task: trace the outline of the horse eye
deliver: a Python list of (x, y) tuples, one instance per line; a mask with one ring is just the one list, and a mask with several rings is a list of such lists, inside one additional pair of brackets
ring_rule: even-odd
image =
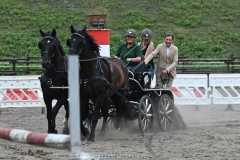
[(38, 48), (41, 49), (42, 47), (42, 43), (40, 41), (38, 44)]
[(54, 42), (53, 47), (56, 47), (58, 45), (55, 43)]

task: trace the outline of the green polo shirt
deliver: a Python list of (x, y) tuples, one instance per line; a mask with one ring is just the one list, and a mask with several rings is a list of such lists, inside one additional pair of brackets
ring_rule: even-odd
[[(141, 57), (143, 56), (142, 53), (140, 46), (135, 43), (129, 48), (127, 48), (127, 43), (123, 43), (125, 44), (121, 44), (118, 48), (116, 54), (116, 56), (121, 57), (119, 58), (125, 62), (126, 62), (127, 57), (128, 58), (132, 58)], [(128, 65), (128, 67), (132, 67), (138, 64), (140, 62), (134, 62), (130, 61)]]

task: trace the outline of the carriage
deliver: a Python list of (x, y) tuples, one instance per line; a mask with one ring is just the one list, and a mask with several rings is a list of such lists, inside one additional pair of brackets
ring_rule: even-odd
[[(171, 90), (164, 88), (151, 88), (151, 82), (152, 78), (151, 76), (151, 72), (144, 72), (145, 65), (143, 61), (142, 61), (129, 72), (129, 79), (128, 88), (125, 95), (124, 100), (124, 105), (131, 108), (131, 109), (134, 114), (132, 117), (128, 117), (127, 120), (138, 120), (139, 128), (142, 134), (153, 131), (155, 126), (159, 127), (160, 130), (164, 131), (168, 130), (170, 126), (173, 121), (172, 119), (173, 105), (173, 101), (174, 99)], [(113, 128), (115, 122), (115, 118), (117, 114), (115, 107), (109, 96), (107, 99), (108, 114), (108, 118), (107, 122), (109, 128)], [(93, 101), (89, 100), (89, 108), (90, 110), (88, 118), (84, 121), (84, 125), (90, 129), (91, 129), (91, 119), (92, 113), (94, 109)], [(163, 79), (161, 74), (160, 76), (162, 81), (165, 85), (169, 82), (170, 78), (169, 74), (167, 79)], [(102, 114), (100, 113), (98, 118), (102, 118)], [(158, 123), (158, 125), (153, 125), (153, 123)]]

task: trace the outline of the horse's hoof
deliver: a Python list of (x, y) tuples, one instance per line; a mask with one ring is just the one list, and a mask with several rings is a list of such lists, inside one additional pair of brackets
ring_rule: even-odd
[(48, 130), (48, 133), (53, 134), (58, 134), (57, 130)]
[(63, 128), (62, 132), (64, 133), (62, 134), (69, 134), (69, 128)]
[(87, 141), (90, 142), (95, 142), (93, 138), (88, 138)]
[(98, 135), (98, 136), (103, 137), (106, 133), (106, 131), (101, 131)]
[(88, 137), (90, 133), (88, 129), (86, 127), (82, 133), (84, 137)]
[(81, 137), (81, 141), (83, 141), (87, 139), (86, 137), (82, 136)]
[(51, 133), (56, 134), (58, 134), (58, 132), (59, 131), (55, 130)]
[(114, 126), (115, 129), (119, 129), (120, 127), (120, 125), (115, 123)]

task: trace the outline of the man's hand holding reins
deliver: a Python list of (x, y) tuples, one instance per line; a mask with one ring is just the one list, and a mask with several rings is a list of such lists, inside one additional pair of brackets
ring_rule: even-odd
[(163, 74), (167, 74), (168, 72), (165, 68), (162, 72)]
[(128, 62), (132, 61), (132, 58), (127, 58), (126, 61)]

